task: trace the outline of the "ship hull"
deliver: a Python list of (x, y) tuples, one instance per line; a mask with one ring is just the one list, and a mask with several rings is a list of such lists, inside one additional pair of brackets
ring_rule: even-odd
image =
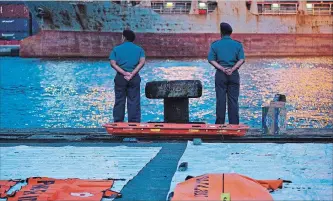
[(24, 57), (107, 57), (112, 48), (120, 43), (122, 29), (133, 29), (137, 35), (136, 43), (142, 46), (149, 57), (206, 57), (211, 43), (220, 39), (219, 25), (222, 21), (230, 23), (234, 30), (233, 38), (242, 42), (247, 56), (331, 56), (333, 51), (333, 24), (333, 15), (320, 16), (299, 14), (285, 15), (254, 15), (246, 7), (245, 1), (218, 1), (216, 9), (204, 15), (192, 14), (163, 14), (155, 12), (152, 8), (141, 6), (124, 6), (110, 1), (106, 2), (79, 2), (30, 1), (26, 2), (32, 16), (38, 23), (42, 31), (37, 34), (22, 41), (20, 55)]
[(253, 14), (247, 9), (245, 1), (239, 0), (237, 1), (218, 1), (217, 6), (213, 11), (205, 15), (193, 14), (163, 14), (155, 12), (152, 8), (138, 6), (132, 7), (124, 6), (111, 2), (69, 2), (41, 1), (43, 2), (28, 1), (27, 4), (32, 15), (38, 22), (42, 30), (76, 31), (119, 32), (127, 28), (143, 33), (219, 33), (219, 25), (222, 21), (230, 23), (234, 29), (234, 33), (284, 33), (303, 34), (326, 33), (332, 33), (333, 27), (333, 15), (311, 15), (289, 14), (265, 15), (257, 15)]
[[(25, 57), (98, 57), (107, 58), (113, 47), (121, 43), (121, 32), (87, 32), (65, 31), (48, 31), (44, 30), (34, 36), (24, 39), (21, 43), (20, 56)], [(232, 34), (232, 38), (243, 43), (246, 56), (331, 56), (333, 51), (332, 34), (241, 34)], [(148, 57), (161, 57), (165, 58), (176, 57), (206, 57), (211, 43), (220, 39), (220, 35), (213, 33), (137, 33), (136, 43), (144, 48)]]

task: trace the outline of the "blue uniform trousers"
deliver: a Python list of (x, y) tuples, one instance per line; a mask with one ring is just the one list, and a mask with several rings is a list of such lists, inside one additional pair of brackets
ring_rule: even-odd
[(215, 76), (216, 103), (216, 124), (224, 124), (225, 122), (226, 104), (226, 99), (228, 102), (228, 112), (229, 124), (239, 124), (239, 107), (238, 100), (240, 88), (240, 78), (239, 74), (237, 70), (232, 73), (234, 74), (230, 75), (230, 76), (219, 70), (217, 70)]
[(139, 75), (140, 74), (137, 74), (129, 81), (126, 80), (123, 75), (122, 75), (118, 73), (117, 74), (114, 80), (115, 85), (114, 89), (115, 93), (115, 102), (113, 110), (113, 114), (114, 122), (122, 122), (124, 121), (125, 111), (125, 104), (127, 98), (128, 123), (129, 122), (140, 122), (141, 120), (140, 94), (140, 85), (141, 79)]

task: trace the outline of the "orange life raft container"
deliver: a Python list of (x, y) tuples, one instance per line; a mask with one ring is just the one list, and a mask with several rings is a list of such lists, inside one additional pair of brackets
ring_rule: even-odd
[(14, 186), (18, 183), (22, 181), (20, 180), (0, 180), (0, 198), (6, 198), (8, 196), (7, 193), (10, 188)]
[(172, 201), (185, 200), (214, 200), (214, 201), (218, 200), (229, 201), (235, 200), (240, 201), (259, 200), (272, 201), (273, 199), (268, 190), (275, 190), (278, 188), (282, 188), (283, 180), (257, 180), (238, 174), (232, 173), (230, 174), (207, 174), (200, 176), (191, 178), (181, 183), (177, 184), (172, 197)]
[(249, 128), (248, 126), (242, 124), (238, 125), (227, 125), (205, 124), (186, 124), (164, 123), (112, 123), (104, 125), (104, 126), (109, 134), (117, 136), (133, 137), (148, 136), (162, 136), (179, 137), (186, 136), (206, 138), (212, 137), (223, 136), (244, 136)]
[(56, 179), (44, 177), (33, 177), (27, 179), (27, 185), (23, 187), (17, 192), (13, 195), (8, 197), (8, 201), (32, 200), (37, 201), (78, 201), (80, 200), (99, 201), (103, 198), (114, 198), (122, 196), (118, 193), (110, 190), (110, 189), (114, 183), (114, 180), (101, 180), (67, 179)]

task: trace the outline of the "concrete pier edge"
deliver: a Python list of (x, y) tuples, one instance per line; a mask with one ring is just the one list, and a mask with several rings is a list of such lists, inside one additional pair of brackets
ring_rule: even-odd
[[(0, 131), (0, 142), (6, 143), (21, 142), (98, 142), (122, 142), (123, 138), (108, 134), (104, 128), (44, 128), (28, 129), (24, 128), (20, 129), (9, 129), (2, 128)], [(255, 142), (258, 143), (289, 143), (287, 142), (296, 143), (306, 143), (310, 142), (323, 143), (333, 143), (333, 129), (329, 128), (296, 128), (294, 129), (288, 129), (286, 134), (276, 135), (266, 135), (262, 134), (261, 129), (249, 129), (245, 136), (241, 137), (235, 137), (225, 136), (220, 138), (207, 140), (203, 139), (204, 142), (239, 143)], [(194, 138), (187, 137), (181, 138), (151, 137), (147, 137), (145, 138), (138, 138), (139, 142), (153, 141), (154, 142), (178, 142), (190, 140)]]

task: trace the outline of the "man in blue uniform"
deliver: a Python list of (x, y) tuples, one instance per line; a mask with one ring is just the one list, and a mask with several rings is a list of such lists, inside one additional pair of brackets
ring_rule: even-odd
[(232, 32), (232, 28), (229, 24), (225, 23), (221, 23), (220, 26), (221, 36), (221, 40), (216, 41), (211, 44), (210, 50), (208, 56), (208, 62), (216, 68), (215, 80), (216, 100), (216, 124), (225, 124), (226, 102), (226, 98), (228, 101), (228, 116), (230, 124), (239, 124), (239, 108), (238, 101), (240, 86), (240, 79), (239, 75), (238, 70), (245, 61), (244, 51), (241, 43), (230, 38)]
[(114, 89), (115, 91), (115, 102), (113, 110), (113, 114), (114, 122), (123, 122), (125, 114), (125, 103), (127, 98), (128, 122), (141, 122), (140, 92), (140, 85), (141, 79), (138, 73), (144, 65), (145, 61), (145, 54), (143, 49), (139, 46), (134, 44), (135, 36), (134, 32), (130, 30), (124, 30), (122, 38), (123, 43), (121, 45), (114, 47), (109, 57), (111, 66), (113, 68), (117, 71), (114, 81), (115, 85)]

